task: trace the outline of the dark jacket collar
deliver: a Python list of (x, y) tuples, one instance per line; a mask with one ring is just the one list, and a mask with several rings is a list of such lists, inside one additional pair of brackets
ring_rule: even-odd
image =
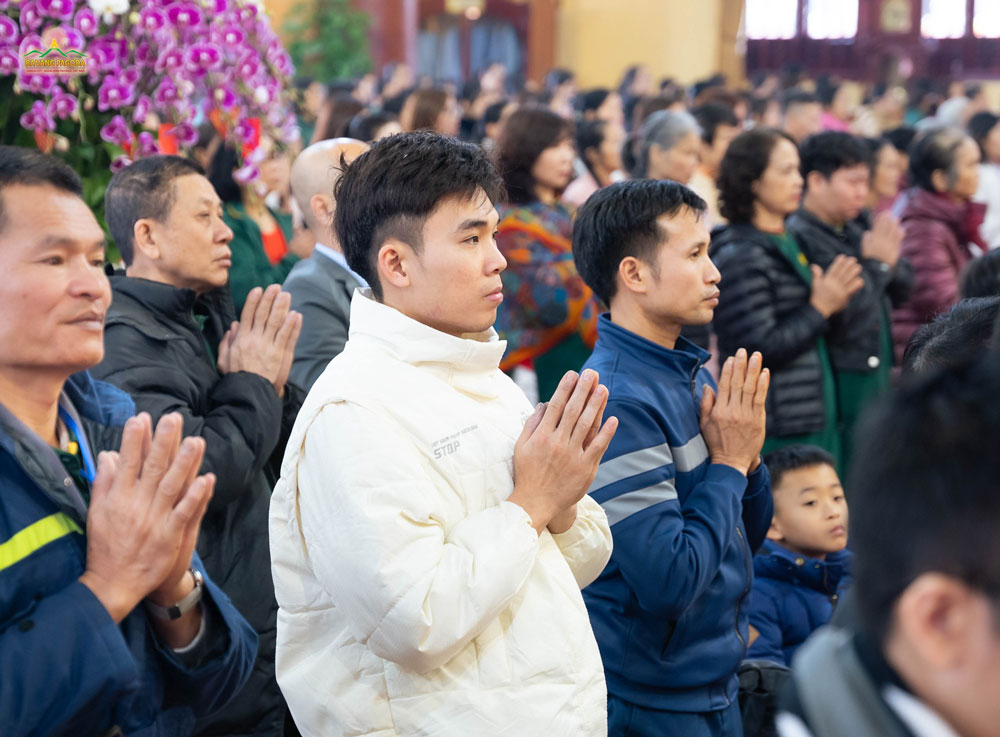
[(710, 247), (710, 251), (713, 255), (717, 250), (731, 243), (747, 244), (751, 243), (767, 249), (774, 248), (770, 235), (749, 223), (736, 223), (719, 227), (713, 230)]
[[(148, 322), (148, 313), (152, 312), (154, 316), (167, 325), (172, 326), (190, 323), (192, 314), (207, 315), (213, 324), (205, 332), (219, 339), (236, 317), (228, 286), (213, 290), (199, 296), (195, 291), (141, 278), (127, 276), (122, 272), (117, 272), (110, 277), (114, 297), (108, 316), (109, 324), (117, 321)], [(213, 335), (221, 330), (219, 336)]]
[(862, 233), (860, 227), (856, 221), (849, 221), (840, 229), (835, 228), (822, 220), (816, 215), (804, 207), (800, 207), (800, 209), (790, 217), (790, 228), (792, 219), (799, 221), (798, 224), (807, 228), (821, 231), (830, 237), (851, 243), (860, 242)]
[(674, 349), (668, 349), (618, 325), (612, 321), (609, 313), (604, 313), (599, 317), (598, 328), (598, 340), (595, 351), (601, 348), (609, 350), (631, 359), (635, 359), (652, 366), (659, 370), (665, 370), (691, 380), (697, 372), (711, 358), (710, 354), (686, 338), (679, 336)]
[(799, 585), (830, 595), (837, 592), (840, 583), (850, 572), (853, 554), (847, 549), (827, 555), (825, 561), (806, 557), (793, 552), (773, 541), (767, 539), (754, 560), (755, 574), (759, 577), (785, 581)]

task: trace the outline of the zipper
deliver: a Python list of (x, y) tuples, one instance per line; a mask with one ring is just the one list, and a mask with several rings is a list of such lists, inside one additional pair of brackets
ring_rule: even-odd
[(747, 577), (746, 578), (746, 585), (737, 605), (736, 610), (735, 627), (737, 637), (744, 649), (744, 654), (748, 646), (739, 629), (739, 621), (741, 608), (746, 597), (750, 589), (750, 582), (752, 574), (750, 563), (749, 548), (741, 529), (737, 526), (736, 531), (741, 544), (741, 548), (745, 556)]

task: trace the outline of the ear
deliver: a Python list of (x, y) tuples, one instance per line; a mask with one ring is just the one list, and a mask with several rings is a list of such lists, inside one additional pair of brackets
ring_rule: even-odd
[(810, 171), (806, 177), (806, 189), (813, 192), (818, 191), (828, 180), (818, 171)]
[(651, 286), (651, 274), (648, 266), (636, 257), (628, 256), (619, 263), (618, 272), (618, 279), (621, 287), (637, 294), (644, 294), (648, 292)]
[(912, 582), (899, 597), (895, 609), (896, 636), (902, 638), (910, 650), (916, 652), (928, 669), (935, 671), (945, 671), (958, 667), (974, 648), (977, 630), (976, 597), (972, 590), (962, 582), (950, 576), (938, 573), (925, 573)]
[(133, 227), (133, 257), (141, 253), (145, 258), (151, 261), (156, 261), (160, 259), (161, 254), (155, 230), (156, 224), (154, 220), (147, 218), (143, 218), (136, 221)]
[(943, 170), (938, 169), (931, 173), (931, 182), (936, 192), (941, 193), (946, 193), (949, 188), (949, 179), (947, 173)]
[(378, 276), (383, 282), (399, 289), (407, 288), (412, 284), (409, 271), (414, 266), (415, 253), (409, 245), (395, 238), (391, 238), (384, 242), (379, 251), (377, 258), (377, 266)]
[(768, 540), (780, 543), (784, 541), (784, 535), (781, 529), (780, 522), (773, 515), (772, 517), (771, 523), (766, 536)]
[(332, 225), (334, 213), (334, 204), (331, 198), (327, 195), (317, 193), (312, 196), (309, 201), (310, 210), (314, 219), (319, 223), (325, 226)]

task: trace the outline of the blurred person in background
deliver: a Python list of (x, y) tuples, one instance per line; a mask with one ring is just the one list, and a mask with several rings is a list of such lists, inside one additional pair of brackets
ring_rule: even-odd
[(348, 137), (369, 143), (403, 131), (397, 116), (382, 110), (381, 112), (364, 112), (354, 117), (348, 127)]
[(622, 99), (617, 92), (604, 88), (596, 88), (578, 94), (576, 100), (576, 107), (581, 119), (588, 121), (599, 120), (624, 125), (625, 120)]
[(668, 110), (655, 113), (644, 122), (638, 132), (631, 150), (626, 150), (626, 162), (633, 178), (669, 179), (686, 185), (690, 182), (700, 162), (702, 140), (700, 127), (693, 116), (685, 112), (673, 112)]
[(706, 226), (710, 232), (717, 225), (726, 224), (718, 208), (718, 189), (716, 183), (720, 163), (730, 143), (741, 131), (738, 118), (731, 108), (719, 102), (709, 102), (690, 111), (701, 130), (701, 143), (700, 164), (689, 182), (689, 186), (705, 200), (708, 208), (706, 212)]
[(775, 128), (780, 128), (782, 123), (781, 103), (776, 97), (760, 97), (754, 96), (750, 102), (750, 127)]
[(979, 187), (980, 148), (975, 141), (960, 129), (940, 128), (927, 131), (911, 146), (910, 177), (913, 185), (907, 194), (907, 201), (900, 220), (905, 232), (901, 253), (913, 266), (915, 277), (914, 289), (909, 299), (893, 311), (893, 332), (897, 358), (901, 358), (908, 340), (916, 329), (956, 303), (959, 297), (959, 276), (973, 255), (973, 246), (986, 251), (979, 232), (986, 206), (972, 201)]
[[(297, 104), (297, 117), (302, 140), (308, 142), (312, 138), (318, 117), (322, 109), (327, 93), (326, 88), (322, 82), (311, 77), (298, 77), (295, 81), (295, 86), (299, 96)], [(210, 163), (210, 157), (208, 162), (198, 162), (207, 170)]]
[(618, 88), (618, 93), (622, 101), (626, 124), (630, 123), (633, 119), (636, 105), (642, 99), (653, 93), (653, 77), (648, 67), (644, 65), (634, 65), (626, 69)]
[(871, 161), (868, 195), (865, 210), (861, 212), (862, 224), (867, 231), (871, 226), (872, 218), (882, 212), (891, 210), (900, 192), (900, 183), (904, 175), (903, 160), (895, 146), (887, 137), (862, 139), (868, 148)]
[(527, 106), (515, 110), (503, 125), (497, 144), (498, 166), (505, 183), (507, 200), (499, 209), (497, 244), (508, 265), (501, 275), (506, 299), (498, 311), (497, 330), (509, 345), (500, 367), (507, 372), (529, 363), (537, 376), (538, 396), (545, 402), (551, 395), (567, 370), (579, 370), (590, 354), (596, 337), (596, 326), (599, 310), (591, 291), (576, 272), (571, 246), (573, 220), (570, 211), (558, 200), (572, 177), (575, 154), (573, 124), (545, 107)]
[(825, 339), (831, 317), (844, 309), (853, 295), (865, 285), (857, 259), (839, 254), (825, 271), (810, 263), (796, 238), (786, 230), (785, 219), (799, 208), (803, 187), (798, 148), (790, 135), (775, 129), (755, 129), (741, 134), (732, 142), (719, 168), (720, 210), (730, 223), (712, 233), (712, 257), (722, 275), (719, 302), (712, 325), (718, 338), (720, 357), (730, 357), (741, 347), (762, 353), (765, 367), (771, 369), (771, 390), (768, 395), (766, 452), (791, 444), (816, 444), (831, 453), (839, 464), (840, 452), (839, 422), (835, 380)]
[(1000, 246), (1000, 117), (991, 112), (979, 112), (972, 116), (968, 126), (969, 134), (979, 146), (981, 155), (981, 163), (979, 169), (979, 186), (973, 201), (986, 205), (986, 211), (980, 231), (984, 242), (988, 248), (994, 249)]
[(848, 132), (853, 116), (853, 109), (850, 89), (844, 81), (837, 78), (825, 76), (818, 79), (817, 90), (817, 95), (823, 107), (823, 112), (821, 116), (821, 125), (824, 130), (830, 130)]
[(349, 93), (338, 93), (330, 96), (325, 102), (317, 118), (316, 124), (310, 143), (341, 137), (346, 135), (348, 125), (354, 117), (365, 110), (365, 105), (356, 99)]
[(572, 119), (574, 115), (574, 109), (573, 102), (577, 93), (574, 75), (572, 71), (562, 68), (554, 68), (547, 73), (545, 80), (545, 91), (550, 97), (548, 104), (551, 109), (562, 117)]
[(822, 119), (823, 109), (818, 97), (814, 93), (798, 89), (793, 89), (786, 92), (781, 99), (782, 115), (782, 129), (798, 144), (822, 130)]
[(600, 121), (581, 121), (576, 127), (576, 146), (579, 156), (585, 167), (584, 173), (574, 179), (562, 194), (562, 202), (578, 209), (597, 189), (624, 178), (621, 153), (626, 137), (624, 128), (619, 124)]
[(461, 121), (461, 111), (455, 96), (442, 89), (418, 89), (408, 97), (400, 114), (400, 122), (404, 131), (409, 132), (421, 130), (431, 131), (453, 137), (458, 135)]

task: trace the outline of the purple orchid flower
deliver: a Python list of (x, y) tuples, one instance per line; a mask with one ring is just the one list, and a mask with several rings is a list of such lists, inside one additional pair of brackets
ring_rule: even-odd
[(27, 90), (36, 94), (40, 94), (47, 95), (56, 84), (56, 79), (55, 75), (47, 74), (22, 74), (18, 76), (18, 81), (23, 90)]
[(89, 7), (85, 7), (77, 11), (74, 21), (75, 28), (81, 32), (84, 36), (93, 37), (98, 32), (98, 20), (94, 12)]
[(127, 67), (121, 74), (121, 81), (128, 86), (135, 86), (141, 78), (141, 72), (139, 68), (135, 67)]
[(137, 64), (150, 67), (155, 66), (156, 59), (156, 55), (151, 44), (146, 42), (142, 42), (137, 45), (134, 51), (134, 57)]
[[(21, 126), (27, 130), (38, 131), (54, 131), (56, 127), (55, 121), (46, 109), (45, 105), (41, 100), (36, 100), (32, 105), (31, 109), (20, 117), (19, 121)], [(32, 75), (35, 76), (44, 76), (42, 75)]]
[(135, 96), (135, 87), (128, 84), (109, 74), (105, 78), (98, 91), (98, 110), (102, 112), (113, 109), (117, 110), (122, 107), (131, 104)]
[(58, 27), (58, 35), (60, 38), (60, 44), (67, 49), (75, 49), (79, 50), (83, 48), (85, 44), (85, 39), (83, 34), (76, 28), (64, 26)]
[(167, 7), (167, 16), (171, 24), (180, 28), (198, 27), (202, 21), (202, 15), (201, 10), (195, 3), (189, 2), (175, 2)]
[(182, 51), (174, 46), (161, 52), (155, 64), (155, 71), (162, 74), (168, 71), (178, 70), (183, 66), (184, 60), (184, 55)]
[(242, 117), (238, 122), (234, 128), (234, 133), (238, 141), (244, 144), (251, 142), (256, 134), (256, 131), (248, 119)]
[(107, 142), (119, 145), (123, 145), (127, 143), (131, 140), (131, 131), (123, 117), (120, 115), (115, 115), (111, 120), (100, 129), (100, 135), (101, 139)]
[(168, 78), (164, 78), (154, 91), (153, 100), (157, 108), (164, 108), (171, 104), (176, 102), (180, 97), (179, 91), (176, 85)]
[(251, 52), (243, 56), (237, 64), (236, 73), (240, 78), (249, 82), (258, 75), (261, 69), (259, 58), (255, 53)]
[(256, 166), (247, 164), (233, 172), (233, 178), (239, 185), (245, 185), (259, 177), (259, 171)]
[(142, 125), (152, 110), (152, 100), (146, 95), (140, 95), (137, 100), (132, 119), (135, 124)]
[(11, 0), (0, 0), (0, 11), (2, 11), (7, 10), (11, 2)]
[(23, 32), (35, 31), (40, 28), (44, 21), (37, 3), (32, 0), (26, 0), (21, 4), (20, 23)]
[(154, 33), (164, 28), (167, 22), (167, 15), (163, 10), (151, 6), (147, 6), (139, 12), (139, 26), (148, 33)]
[(186, 147), (194, 146), (198, 140), (198, 132), (196, 128), (189, 123), (187, 122), (176, 125), (172, 131), (179, 145)]
[(79, 101), (75, 96), (68, 94), (57, 88), (56, 88), (47, 106), (47, 111), (51, 117), (59, 119), (65, 119), (70, 117), (79, 110)]
[(12, 47), (0, 47), (0, 76), (9, 76), (17, 73), (20, 65), (20, 59)]
[(160, 150), (159, 146), (152, 134), (148, 132), (144, 131), (137, 136), (138, 150), (139, 157), (144, 157), (159, 154)]
[(75, 6), (74, 0), (38, 0), (38, 6), (42, 13), (50, 17), (67, 21), (72, 19)]
[(216, 69), (221, 65), (222, 59), (222, 52), (218, 47), (211, 44), (203, 43), (205, 44), (196, 44), (188, 49), (184, 54), (185, 60), (185, 69), (193, 75), (198, 76), (202, 76), (208, 71)]
[(238, 105), (239, 97), (233, 88), (228, 85), (221, 85), (214, 90), (213, 97), (215, 102), (219, 108), (227, 110), (232, 108)]
[(133, 160), (127, 156), (122, 155), (116, 158), (111, 164), (109, 168), (115, 174), (133, 163)]
[(24, 55), (33, 50), (44, 51), (44, 47), (41, 38), (38, 34), (31, 33), (25, 35), (22, 37), (18, 47), (18, 54), (23, 57)]
[(0, 15), (0, 42), (5, 44), (12, 45), (16, 43), (20, 37), (20, 30), (18, 24), (9, 17), (5, 15)]

